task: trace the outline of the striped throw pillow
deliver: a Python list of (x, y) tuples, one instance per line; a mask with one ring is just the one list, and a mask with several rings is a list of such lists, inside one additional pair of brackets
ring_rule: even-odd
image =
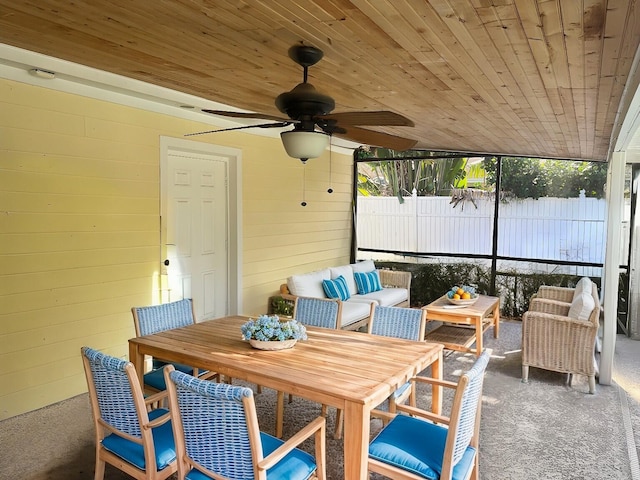
[(364, 273), (360, 272), (354, 272), (354, 278), (356, 283), (357, 289), (359, 294), (365, 294), (377, 291), (382, 290), (379, 274), (377, 270), (372, 271)]
[(344, 301), (350, 298), (350, 294), (345, 278), (341, 275), (333, 280), (323, 280), (323, 287), (324, 291), (328, 298), (334, 299), (338, 299)]

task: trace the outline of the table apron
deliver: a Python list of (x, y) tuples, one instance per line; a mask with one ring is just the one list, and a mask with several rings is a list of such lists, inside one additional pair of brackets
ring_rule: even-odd
[(138, 351), (138, 355), (147, 355), (167, 361), (187, 364), (202, 370), (210, 370), (232, 378), (238, 379), (288, 393), (316, 402), (341, 409), (345, 408), (346, 403), (368, 404), (367, 410), (374, 408), (385, 400), (393, 391), (439, 359), (440, 352), (435, 352), (431, 354), (418, 366), (410, 372), (406, 376), (397, 386), (389, 385), (388, 389), (381, 389), (373, 397), (365, 399), (359, 398), (348, 398), (309, 388), (302, 387), (297, 384), (293, 384), (283, 379), (271, 378), (252, 371), (220, 364), (212, 360), (207, 360), (177, 351), (168, 351), (162, 348), (132, 342), (130, 346)]

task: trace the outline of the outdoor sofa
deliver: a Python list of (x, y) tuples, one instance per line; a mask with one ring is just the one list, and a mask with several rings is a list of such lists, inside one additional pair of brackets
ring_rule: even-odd
[(410, 306), (410, 294), (411, 272), (377, 269), (373, 261), (368, 260), (352, 264), (337, 266), (302, 274), (290, 276), (280, 289), (282, 298), (294, 301), (296, 297), (335, 298), (341, 302), (341, 317), (338, 322), (342, 329), (355, 330), (367, 325), (369, 318), (372, 304), (383, 306)]

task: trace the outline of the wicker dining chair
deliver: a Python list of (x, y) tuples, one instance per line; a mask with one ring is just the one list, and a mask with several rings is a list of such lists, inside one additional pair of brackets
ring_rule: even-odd
[[(418, 341), (423, 341), (425, 336), (426, 322), (426, 317), (427, 311), (424, 309), (420, 309), (401, 307), (386, 307), (373, 305), (368, 329), (368, 333), (394, 338)], [(408, 397), (412, 406), (416, 405), (415, 393), (411, 382), (407, 382), (392, 394), (385, 403), (375, 408), (385, 410), (387, 410), (393, 414), (396, 410), (396, 405), (405, 401)]]
[[(341, 317), (341, 301), (334, 299), (324, 299), (308, 297), (296, 297), (294, 304), (293, 318), (305, 325), (323, 328), (340, 329), (339, 320)], [(284, 413), (284, 392), (278, 390), (277, 394), (276, 411), (276, 437), (281, 438), (283, 433)], [(336, 418), (336, 423), (334, 437), (339, 438), (341, 429), (340, 430), (341, 418), (339, 419), (340, 410), (337, 411)], [(326, 417), (327, 411), (327, 405), (322, 405), (322, 415)], [(293, 401), (293, 396), (289, 393), (289, 403)]]
[[(176, 371), (172, 365), (166, 365), (165, 374), (176, 445), (179, 480), (206, 480), (214, 478), (250, 479), (263, 480), (268, 479), (305, 480), (312, 478), (324, 480), (326, 475), (326, 456), (325, 419), (319, 416), (285, 442), (260, 431), (254, 402), (253, 391), (249, 388), (221, 383), (203, 381), (182, 372)], [(302, 442), (314, 436), (315, 456), (297, 448)]]
[(166, 392), (155, 394), (145, 399), (134, 367), (132, 363), (102, 353), (85, 346), (81, 350), (94, 422), (96, 449), (95, 480), (103, 480), (106, 462), (137, 479), (160, 480), (167, 478), (177, 471), (176, 454), (171, 422), (168, 410), (161, 408), (149, 411), (150, 406), (159, 402), (167, 396)]
[[(368, 328), (368, 333), (395, 338), (419, 341), (424, 341), (426, 325), (426, 310), (403, 307), (383, 307), (372, 304)], [(416, 402), (414, 385), (408, 381), (398, 389), (382, 404), (377, 406), (375, 410), (386, 411), (396, 413), (396, 405), (410, 399), (410, 405), (415, 406)], [(335, 438), (341, 438), (343, 418), (342, 410), (337, 410), (336, 421)]]
[(398, 412), (403, 412), (409, 415), (385, 413), (390, 421), (371, 442), (369, 447), (368, 470), (395, 479), (405, 479), (422, 480), (426, 479), (459, 480), (477, 479), (479, 475), (478, 456), (478, 447), (482, 392), (484, 375), (491, 353), (491, 349), (486, 349), (475, 362), (472, 368), (460, 377), (459, 381), (455, 383), (426, 377), (415, 377), (414, 380), (455, 389), (449, 417), (439, 415), (408, 405), (397, 405)]
[(328, 299), (305, 297), (296, 297), (294, 305), (293, 318), (302, 324), (316, 327), (338, 329), (340, 328), (339, 321), (341, 314), (342, 303), (335, 299)]
[[(143, 336), (190, 325), (195, 323), (195, 315), (191, 298), (158, 305), (135, 307), (131, 309), (133, 317), (136, 336)], [(168, 362), (154, 358), (152, 369), (144, 374), (144, 384), (146, 392), (156, 392), (166, 390), (165, 381), (162, 367)], [(220, 377), (214, 372), (201, 371), (191, 366), (174, 363), (177, 370), (207, 379), (217, 379)]]

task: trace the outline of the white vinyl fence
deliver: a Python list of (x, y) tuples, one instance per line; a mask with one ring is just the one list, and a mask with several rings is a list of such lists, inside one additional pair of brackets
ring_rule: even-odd
[[(454, 207), (449, 197), (405, 197), (402, 204), (394, 197), (370, 197), (358, 196), (357, 231), (358, 248), (387, 250), (418, 253), (442, 253), (491, 255), (494, 208), (494, 201), (487, 199), (475, 199), (475, 207), (469, 200)], [(550, 198), (512, 200), (499, 204), (498, 241), (498, 255), (518, 258), (600, 263), (604, 261), (605, 220), (606, 200), (581, 196), (580, 198)]]

